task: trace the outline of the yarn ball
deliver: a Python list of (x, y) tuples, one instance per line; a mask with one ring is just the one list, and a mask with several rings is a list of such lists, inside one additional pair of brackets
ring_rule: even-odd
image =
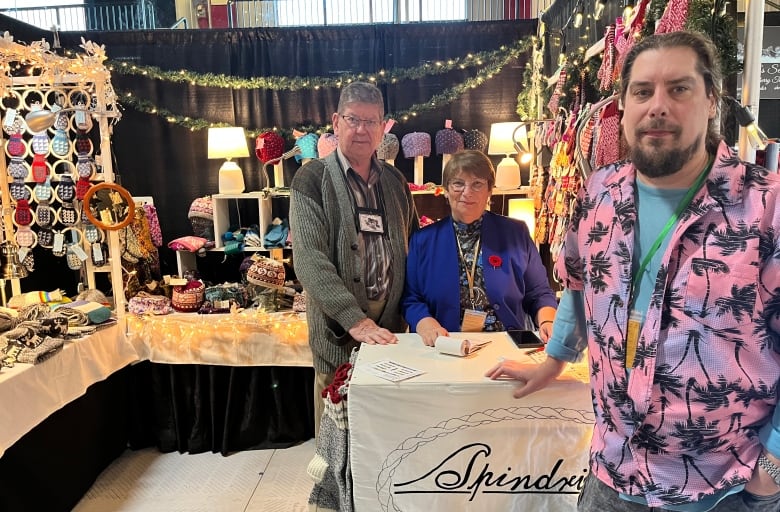
[(320, 158), (324, 158), (334, 151), (335, 151), (338, 145), (338, 136), (334, 134), (330, 133), (323, 133), (319, 138), (317, 144), (317, 151)]
[(249, 268), (247, 272), (247, 282), (269, 288), (280, 289), (284, 286), (285, 276), (286, 276), (284, 266), (281, 262), (268, 258), (262, 257), (253, 263)]
[(280, 158), (284, 152), (284, 140), (281, 135), (273, 131), (270, 131), (259, 134), (256, 140), (256, 146), (255, 153), (258, 159), (264, 163)]
[(430, 134), (423, 132), (411, 132), (402, 137), (401, 144), (405, 158), (414, 158), (418, 156), (429, 157), (431, 152), (431, 138)]
[(436, 132), (435, 139), (436, 154), (453, 154), (464, 149), (464, 143), (463, 136), (452, 128), (448, 129), (443, 129)]
[(385, 133), (381, 142), (377, 150), (377, 158), (383, 160), (395, 160), (400, 150), (400, 144), (396, 135), (391, 133)]

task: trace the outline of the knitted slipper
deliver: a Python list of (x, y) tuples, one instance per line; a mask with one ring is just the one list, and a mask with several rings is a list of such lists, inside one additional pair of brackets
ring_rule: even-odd
[(75, 196), (75, 189), (72, 177), (68, 175), (62, 175), (56, 189), (57, 196), (61, 202), (65, 202), (72, 201)]
[(59, 156), (65, 156), (69, 153), (70, 149), (70, 142), (67, 135), (66, 131), (63, 129), (56, 129), (55, 134), (51, 142), (51, 150), (54, 155)]
[(11, 135), (7, 144), (7, 148), (8, 154), (12, 157), (20, 157), (24, 155), (26, 151), (26, 147), (22, 139), (22, 135), (19, 130)]
[(86, 131), (82, 129), (78, 130), (75, 142), (75, 146), (76, 152), (80, 155), (86, 155), (91, 153), (92, 149), (92, 143)]
[(33, 216), (28, 202), (26, 199), (22, 199), (16, 202), (16, 206), (14, 212), (14, 220), (18, 226), (27, 226), (31, 224), (33, 220)]
[(76, 169), (79, 177), (88, 179), (92, 177), (95, 171), (95, 167), (93, 162), (88, 155), (84, 154), (79, 154), (77, 160)]
[(34, 134), (31, 140), (31, 148), (33, 152), (37, 155), (44, 155), (48, 154), (49, 150), (49, 138), (46, 132), (42, 131)]
[(76, 195), (76, 199), (83, 200), (87, 192), (92, 185), (88, 178), (80, 177), (77, 182), (75, 190)]
[(11, 197), (15, 200), (25, 199), (29, 200), (31, 194), (29, 188), (26, 186), (23, 178), (14, 178), (13, 182), (9, 183), (9, 190)]
[(51, 199), (53, 192), (50, 182), (50, 178), (48, 175), (44, 181), (44, 182), (39, 183), (34, 187), (33, 192), (33, 196), (37, 202), (48, 201)]
[(46, 179), (49, 174), (49, 172), (45, 157), (43, 154), (35, 154), (32, 165), (32, 174), (33, 180), (37, 183), (43, 183)]
[(72, 226), (76, 225), (79, 221), (79, 214), (74, 207), (73, 203), (69, 202), (63, 203), (58, 212), (58, 216), (59, 220), (63, 225), (68, 226)]
[(51, 228), (56, 222), (56, 212), (49, 204), (49, 202), (44, 200), (39, 202), (35, 209), (36, 223), (40, 228)]
[(27, 176), (28, 172), (28, 168), (26, 167), (23, 159), (19, 157), (12, 157), (7, 170), (8, 173), (12, 178), (24, 180)]

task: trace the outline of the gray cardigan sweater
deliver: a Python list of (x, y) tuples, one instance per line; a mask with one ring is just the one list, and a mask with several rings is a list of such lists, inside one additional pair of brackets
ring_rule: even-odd
[[(358, 250), (358, 236), (353, 213), (351, 196), (335, 151), (323, 159), (312, 160), (297, 171), (291, 185), (289, 218), (294, 254), (293, 261), (295, 273), (307, 294), (307, 315), (309, 342), (316, 371), (320, 373), (333, 373), (338, 366), (349, 361), (350, 353), (357, 344), (348, 334), (348, 329), (366, 316), (368, 303), (363, 276), (365, 264)], [(415, 207), (407, 182), (399, 170), (382, 162), (380, 179), (385, 207), (385, 215), (392, 253), (392, 282), (387, 298), (387, 305), (377, 324), (393, 332), (404, 332), (407, 326), (401, 314), (399, 305), (404, 287), (406, 258), (409, 237), (419, 226)]]

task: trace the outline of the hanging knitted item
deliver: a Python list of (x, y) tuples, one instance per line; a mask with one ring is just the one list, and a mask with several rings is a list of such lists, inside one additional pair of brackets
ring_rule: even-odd
[(595, 153), (595, 164), (596, 168), (618, 161), (620, 157), (620, 118), (614, 101), (604, 109), (599, 129), (598, 141)]
[(683, 30), (688, 16), (688, 8), (689, 4), (688, 0), (669, 0), (663, 14), (656, 27), (655, 33), (658, 34)]
[(613, 71), (615, 63), (615, 25), (608, 25), (605, 30), (605, 46), (603, 58), (601, 65), (597, 73), (597, 77), (600, 79), (599, 89), (603, 91), (611, 91), (614, 85), (613, 76)]
[(26, 147), (22, 139), (21, 131), (17, 131), (11, 135), (7, 144), (7, 148), (8, 154), (12, 157), (20, 157), (24, 155), (26, 151)]
[(567, 73), (565, 68), (561, 70), (557, 84), (547, 106), (549, 111), (554, 113), (558, 111), (559, 105), (560, 97), (563, 92), (563, 88), (566, 82), (567, 77)]
[(44, 183), (49, 174), (49, 171), (44, 155), (40, 154), (35, 154), (31, 167), (33, 180), (37, 183)]

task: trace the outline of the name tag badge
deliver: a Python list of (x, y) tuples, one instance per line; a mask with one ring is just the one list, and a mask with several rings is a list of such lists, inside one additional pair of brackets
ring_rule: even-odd
[(483, 329), (487, 315), (487, 313), (483, 311), (479, 311), (471, 309), (465, 309), (461, 328), (461, 332), (481, 332)]
[(628, 321), (626, 340), (626, 368), (632, 369), (634, 366), (635, 359), (639, 336), (643, 319), (643, 313), (634, 310), (630, 313)]
[(357, 208), (358, 225), (361, 233), (381, 234), (385, 234), (385, 228), (382, 214), (379, 210), (366, 208)]

